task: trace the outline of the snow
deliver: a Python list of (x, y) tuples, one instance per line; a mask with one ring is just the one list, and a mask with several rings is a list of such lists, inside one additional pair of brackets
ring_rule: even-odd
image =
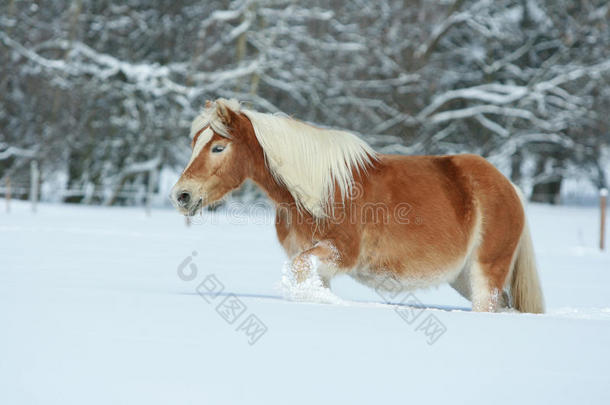
[[(283, 297), (291, 301), (340, 304), (348, 304), (335, 295), (330, 288), (324, 287), (323, 283), (318, 274), (318, 269), (320, 265), (319, 260), (316, 256), (309, 256), (305, 264), (298, 268), (288, 259), (283, 266), (279, 287)], [(297, 280), (296, 274), (301, 274), (305, 273), (307, 277)]]
[[(207, 214), (190, 227), (172, 210), (156, 209), (149, 218), (141, 208), (109, 208), (40, 204), (35, 215), (28, 204), (13, 202), (10, 215), (4, 212), (4, 200), (0, 205), (0, 404), (196, 404), (437, 403), (610, 404), (610, 253), (596, 250), (600, 217), (596, 207), (553, 207), (534, 205), (528, 209), (549, 314), (533, 315), (510, 313), (486, 314), (469, 312), (469, 303), (447, 287), (389, 298), (411, 304), (401, 307), (384, 304), (385, 298), (346, 277), (333, 281), (333, 292), (344, 301), (341, 305), (290, 302), (283, 299), (277, 287), (285, 257), (275, 238), (271, 217), (262, 215), (243, 222), (223, 213)], [(247, 335), (252, 322), (258, 322), (258, 334)], [(233, 320), (228, 305), (238, 308), (239, 317)]]

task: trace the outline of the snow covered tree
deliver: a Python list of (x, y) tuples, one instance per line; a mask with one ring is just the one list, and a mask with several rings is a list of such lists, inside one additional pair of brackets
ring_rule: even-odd
[(380, 151), (391, 153), (481, 153), (533, 193), (534, 200), (556, 202), (564, 178), (587, 178), (599, 186), (606, 184), (609, 151), (610, 9), (604, 0), (548, 0), (340, 1), (247, 0), (198, 2), (194, 0), (128, 2), (81, 0), (69, 2), (34, 3), (11, 0), (0, 5), (0, 176), (26, 181), (29, 162), (35, 158), (42, 166), (43, 182), (61, 190), (54, 193), (69, 202), (137, 203), (151, 178), (161, 169), (180, 171), (188, 157), (187, 127), (207, 98), (236, 98), (262, 111), (280, 111), (320, 124), (349, 129), (362, 135)]

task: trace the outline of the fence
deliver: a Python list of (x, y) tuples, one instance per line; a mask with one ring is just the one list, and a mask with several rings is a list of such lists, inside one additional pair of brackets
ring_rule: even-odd
[[(36, 212), (37, 208), (39, 179), (38, 166), (34, 163), (31, 167), (31, 178), (29, 184), (12, 184), (10, 177), (6, 177), (4, 187), (0, 187), (0, 195), (5, 196), (6, 206), (6, 212), (10, 214), (10, 209), (11, 199), (15, 196), (23, 197), (29, 195), (29, 199), (32, 205), (32, 211)], [(608, 189), (601, 189), (599, 193), (600, 221), (599, 246), (600, 250), (605, 250), (607, 209), (608, 199)], [(102, 199), (107, 196), (107, 192), (81, 189), (65, 189), (60, 192), (60, 197), (63, 202), (67, 197), (81, 196), (91, 198), (96, 195)], [(147, 215), (151, 214), (151, 202), (154, 196), (153, 189), (156, 182), (154, 175), (150, 175), (148, 185), (146, 192), (144, 208)], [(115, 194), (121, 197), (137, 199), (138, 197), (142, 197), (142, 188), (124, 186), (121, 191)], [(190, 226), (190, 221), (187, 216), (185, 225)]]
[[(6, 206), (6, 213), (10, 212), (11, 199), (14, 197), (20, 198), (27, 197), (31, 203), (32, 211), (36, 212), (39, 198), (40, 174), (37, 161), (33, 160), (30, 166), (30, 179), (29, 183), (13, 183), (9, 176), (5, 177), (4, 187), (0, 187), (0, 196), (5, 196)], [(151, 203), (154, 197), (154, 187), (156, 183), (157, 172), (151, 170), (146, 190), (141, 187), (131, 187), (123, 185), (119, 191), (112, 194), (113, 199), (119, 198), (132, 199), (136, 200), (139, 198), (145, 201), (144, 207), (147, 215), (150, 215), (151, 209)], [(86, 201), (91, 201), (93, 198), (97, 198), (101, 201), (107, 200), (109, 196), (108, 191), (82, 188), (71, 188), (59, 190), (59, 197), (61, 201), (65, 201), (72, 197), (80, 197)]]
[(606, 218), (607, 202), (608, 190), (604, 188), (600, 190), (600, 250), (604, 251), (605, 247), (605, 236)]

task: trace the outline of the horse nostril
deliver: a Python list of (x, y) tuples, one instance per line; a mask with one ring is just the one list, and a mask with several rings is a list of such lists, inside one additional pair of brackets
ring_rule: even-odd
[(179, 205), (184, 207), (185, 206), (189, 203), (191, 195), (187, 192), (185, 191), (183, 191), (179, 193), (177, 197), (177, 201), (179, 204)]

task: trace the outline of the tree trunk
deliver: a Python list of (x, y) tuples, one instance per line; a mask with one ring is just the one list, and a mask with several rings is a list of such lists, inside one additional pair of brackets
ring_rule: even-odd
[(535, 179), (539, 179), (534, 185), (530, 199), (533, 202), (546, 203), (556, 205), (560, 203), (560, 199), (561, 185), (564, 177), (558, 173), (552, 173), (545, 175), (547, 159), (542, 157), (537, 163)]
[(513, 183), (517, 185), (520, 185), (522, 178), (521, 165), (522, 167), (523, 158), (522, 154), (518, 151), (511, 156), (511, 171), (510, 178)]

